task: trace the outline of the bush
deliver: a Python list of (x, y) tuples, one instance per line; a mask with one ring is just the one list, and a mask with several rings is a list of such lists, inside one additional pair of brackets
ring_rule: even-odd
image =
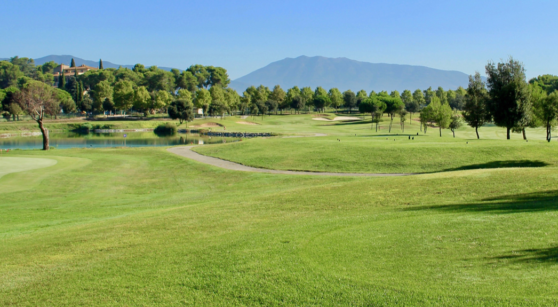
[(176, 134), (177, 130), (177, 126), (169, 123), (167, 123), (163, 125), (159, 125), (154, 129), (154, 133), (158, 135), (172, 135)]

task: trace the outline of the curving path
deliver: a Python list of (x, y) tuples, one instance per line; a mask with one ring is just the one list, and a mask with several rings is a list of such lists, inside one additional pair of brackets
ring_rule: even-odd
[(389, 174), (359, 173), (343, 173), (321, 172), (297, 171), (274, 170), (251, 167), (217, 158), (202, 155), (191, 150), (194, 146), (184, 146), (180, 147), (175, 147), (167, 149), (169, 152), (197, 161), (203, 163), (230, 170), (253, 172), (278, 174), (299, 175), (337, 176), (348, 176), (371, 177), (384, 177), (403, 176), (414, 175), (412, 174), (405, 174), (401, 173)]

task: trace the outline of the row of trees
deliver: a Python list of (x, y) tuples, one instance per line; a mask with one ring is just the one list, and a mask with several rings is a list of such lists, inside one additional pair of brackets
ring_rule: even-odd
[(510, 139), (510, 132), (521, 132), (525, 140), (527, 140), (525, 128), (546, 127), (546, 140), (551, 141), (551, 131), (556, 126), (558, 118), (558, 77), (551, 78), (547, 75), (536, 78), (526, 82), (525, 70), (522, 64), (511, 57), (508, 61), (496, 64), (491, 62), (486, 66), (487, 82), (484, 83), (479, 73), (469, 77), (466, 99), (463, 110), (463, 118), (475, 131), (479, 139), (478, 128), (489, 122), (501, 127), (505, 127), (507, 132), (507, 139)]

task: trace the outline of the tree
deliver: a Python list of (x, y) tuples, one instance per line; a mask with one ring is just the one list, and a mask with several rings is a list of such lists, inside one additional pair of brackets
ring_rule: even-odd
[(133, 82), (129, 81), (122, 80), (117, 82), (114, 87), (113, 100), (115, 109), (123, 111), (129, 110), (133, 106), (134, 102), (134, 97)]
[(342, 93), (336, 88), (333, 88), (329, 90), (328, 95), (330, 99), (331, 103), (331, 107), (332, 105), (336, 110), (336, 112), (338, 108), (343, 105), (344, 102)]
[(548, 75), (541, 75), (537, 77), (530, 80), (529, 81), (530, 84), (536, 85), (543, 89), (547, 94), (551, 94), (552, 93), (556, 90), (558, 90), (558, 76), (550, 75), (546, 74)]
[(228, 86), (230, 84), (230, 80), (227, 73), (227, 70), (221, 67), (217, 67), (209, 66), (207, 67), (206, 68), (207, 72), (209, 75), (208, 77), (205, 85), (211, 87), (216, 86), (220, 86), (224, 88)]
[(133, 106), (136, 110), (146, 112), (150, 106), (151, 98), (150, 94), (144, 86), (141, 86), (136, 89), (134, 93)]
[[(418, 112), (420, 107), (417, 101), (415, 101), (413, 95), (410, 90), (406, 90), (402, 93), (401, 98), (405, 106), (405, 108), (408, 112), (410, 117), (410, 121), (412, 121), (412, 113)], [(419, 91), (419, 92), (422, 96), (422, 92)]]
[(469, 76), (469, 84), (467, 90), (467, 94), (465, 97), (465, 102), (462, 114), (464, 119), (468, 125), (474, 128), (478, 139), (480, 139), (478, 131), (479, 127), (483, 126), (486, 122), (490, 120), (490, 115), (487, 104), (488, 102), (488, 94), (483, 81), (479, 73), (477, 72), (474, 77)]
[(391, 97), (401, 99), (400, 93), (396, 90), (394, 92), (393, 90), (390, 94)]
[(433, 115), (432, 108), (428, 107), (423, 108), (420, 112), (419, 118), (420, 118), (421, 127), (424, 127), (423, 131), (426, 135), (428, 125), (428, 121), (429, 122), (433, 121)]
[(102, 111), (102, 105), (103, 103), (106, 98), (110, 98), (112, 101), (113, 95), (113, 89), (110, 83), (110, 82), (105, 80), (98, 83), (95, 87), (93, 91), (94, 107), (94, 109), (98, 111)]
[(523, 64), (510, 57), (507, 62), (495, 64), (491, 62), (486, 66), (487, 82), (490, 97), (488, 107), (495, 124), (501, 127), (505, 127), (507, 131), (507, 139), (510, 139), (510, 132), (513, 128), (521, 125), (525, 123), (531, 107), (528, 85), (525, 80), (525, 72)]
[(281, 85), (276, 85), (269, 96), (269, 98), (277, 103), (277, 107), (281, 108), (281, 114), (285, 105), (284, 104), (284, 103), (286, 99), (286, 94), (284, 90), (279, 86)]
[(420, 89), (418, 89), (413, 92), (413, 101), (417, 103), (419, 106), (419, 108), (425, 104), (426, 103), (425, 100), (423, 93)]
[(368, 93), (364, 90), (360, 90), (356, 95), (356, 106), (359, 107), (359, 106), (364, 100), (368, 98)]
[(438, 88), (435, 93), (435, 94), (440, 100), (441, 104), (445, 104), (448, 103), (447, 94), (442, 87), (438, 87)]
[(58, 88), (63, 89), (64, 91), (65, 87), (65, 82), (66, 80), (64, 70), (61, 70), (58, 77)]
[(70, 94), (66, 91), (60, 89), (54, 88), (54, 93), (55, 91), (56, 98), (63, 112), (66, 114), (72, 113), (76, 111), (76, 105)]
[(294, 108), (293, 105), (295, 105), (294, 101), (295, 97), (299, 97), (301, 93), (300, 89), (296, 86), (295, 86), (292, 88), (288, 89), (287, 93), (286, 94), (286, 98), (285, 102), (288, 106), (290, 108)]
[(19, 67), (7, 61), (0, 61), (0, 88), (6, 88), (10, 86), (15, 86), (19, 78), (24, 76), (24, 73), (20, 71)]
[(210, 75), (205, 66), (198, 64), (189, 67), (186, 71), (190, 72), (195, 78), (197, 82), (197, 87), (201, 89), (206, 87), (208, 83), (207, 80), (209, 79)]
[(186, 121), (186, 128), (188, 122), (193, 121), (194, 118), (193, 105), (190, 101), (182, 98), (178, 98), (171, 103), (168, 108), (168, 113), (170, 118), (174, 120), (177, 119), (179, 120), (179, 125)]
[(152, 104), (151, 109), (156, 110), (165, 109), (172, 101), (172, 97), (169, 92), (162, 90), (158, 91), (157, 91), (152, 100)]
[(465, 102), (466, 90), (462, 87), (460, 86), (455, 92), (451, 91), (451, 95), (449, 90), (448, 93), (448, 101), (450, 105), (451, 108), (455, 110), (463, 110), (463, 109)]
[(314, 91), (309, 87), (303, 87), (301, 90), (301, 96), (304, 100), (305, 105), (310, 107), (311, 106), (313, 105), (314, 93)]
[(374, 98), (369, 97), (362, 101), (359, 106), (359, 112), (362, 113), (370, 113), (371, 117), (372, 126), (371, 129), (373, 128), (374, 120), (374, 115), (378, 110), (378, 106), (374, 102)]
[(552, 128), (556, 126), (558, 118), (558, 91), (556, 91), (551, 94), (545, 97), (536, 100), (534, 104), (534, 114), (537, 119), (542, 123), (542, 126), (546, 128), (546, 139), (549, 143), (551, 140), (551, 134)]
[(351, 113), (351, 109), (356, 106), (356, 97), (355, 93), (350, 90), (348, 90), (344, 92), (343, 95), (344, 106), (348, 108), (349, 109), (349, 113)]
[(381, 100), (386, 106), (385, 112), (389, 114), (390, 117), (389, 132), (391, 132), (392, 125), (395, 114), (398, 114), (403, 108), (404, 110), (404, 105), (401, 99), (390, 96), (385, 93), (381, 93), (377, 96), (377, 99)]
[(327, 94), (325, 95), (320, 95), (315, 97), (317, 98), (314, 98), (313, 104), (318, 110), (319, 111), (323, 111), (324, 108), (331, 103), (330, 99)]
[(398, 114), (400, 117), (400, 127), (402, 131), (403, 133), (404, 131), (404, 124), (406, 120), (406, 116), (408, 112), (404, 109), (406, 108), (401, 108), (398, 113)]
[(460, 128), (462, 124), (462, 120), (461, 117), (455, 114), (451, 116), (449, 127), (453, 134), (454, 139), (455, 137), (455, 130)]
[(197, 78), (189, 71), (183, 71), (180, 76), (176, 81), (176, 86), (181, 89), (185, 89), (193, 93), (195, 92), (197, 88), (198, 82)]
[(325, 89), (320, 86), (319, 86), (315, 89), (314, 93), (314, 97), (323, 96), (327, 96), (328, 94), (328, 93)]
[(292, 98), (291, 107), (300, 113), (300, 110), (304, 108), (305, 106), (305, 100), (303, 97), (299, 96), (296, 96)]
[(425, 108), (430, 109), (430, 119), (436, 123), (439, 128), (440, 138), (442, 135), (441, 130), (444, 128), (448, 128), (451, 121), (452, 113), (451, 109), (447, 103), (442, 104), (440, 100), (437, 96), (431, 96), (431, 103)]
[(202, 108), (205, 115), (207, 113), (212, 102), (211, 95), (209, 91), (203, 88), (201, 88), (195, 92), (195, 97), (194, 104), (196, 108)]
[(0, 91), (0, 101), (2, 105), (2, 111), (7, 112), (9, 118), (10, 114), (15, 122), (17, 116), (23, 112), (15, 100), (16, 93), (20, 92), (19, 87), (11, 86)]
[(104, 68), (102, 59), (100, 59), (99, 64), (99, 70), (105, 69)]
[(266, 105), (268, 111), (271, 112), (277, 112), (278, 104), (275, 100), (269, 99), (265, 102), (265, 106)]
[(75, 61), (73, 57), (71, 60), (70, 68), (71, 66), (71, 68), (76, 67)]
[(430, 87), (426, 90), (424, 90), (424, 96), (425, 103), (426, 105), (430, 104), (431, 100), (431, 99), (435, 94), (435, 92), (433, 92), (431, 87)]
[(113, 101), (109, 98), (107, 96), (103, 102), (102, 106), (104, 111), (114, 112), (115, 110), (115, 105)]
[(49, 150), (49, 136), (48, 129), (45, 128), (43, 122), (45, 115), (54, 115), (58, 113), (60, 109), (54, 90), (51, 86), (38, 82), (31, 82), (24, 88), (15, 95), (15, 100), (21, 109), (35, 121), (37, 122), (42, 133), (43, 139), (43, 150)]

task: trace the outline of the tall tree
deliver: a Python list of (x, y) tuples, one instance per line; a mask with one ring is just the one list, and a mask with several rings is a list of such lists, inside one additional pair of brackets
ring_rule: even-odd
[(43, 122), (45, 115), (55, 115), (59, 113), (60, 109), (54, 90), (51, 86), (38, 82), (32, 82), (16, 94), (15, 101), (25, 113), (31, 117), (38, 124), (43, 136), (43, 150), (49, 150), (49, 136), (48, 129), (45, 128)]
[(387, 93), (381, 93), (376, 97), (386, 105), (385, 113), (386, 111), (390, 117), (389, 132), (391, 132), (392, 125), (395, 115), (399, 113), (403, 108), (404, 110), (404, 105), (400, 98), (395, 98), (386, 94)]
[(320, 86), (319, 86), (315, 89), (314, 93), (314, 97), (323, 96), (327, 96), (328, 94), (328, 93), (325, 89)]
[(424, 97), (425, 103), (426, 105), (430, 104), (431, 100), (431, 99), (435, 94), (435, 93), (430, 86), (428, 89), (424, 90)]
[(62, 89), (64, 90), (66, 86), (65, 87), (66, 80), (64, 70), (61, 70), (60, 74), (59, 72), (58, 83), (58, 88)]
[(343, 95), (337, 88), (333, 88), (329, 90), (328, 95), (332, 104), (330, 105), (336, 109), (336, 112), (338, 108), (343, 105), (344, 101), (343, 99)]
[(76, 67), (75, 61), (73, 57), (71, 60), (70, 68), (71, 67), (72, 68)]
[(209, 91), (203, 88), (200, 89), (195, 92), (195, 99), (194, 103), (196, 108), (200, 108), (203, 109), (204, 115), (207, 114), (207, 113), (212, 102), (211, 95)]
[(130, 81), (123, 80), (117, 82), (114, 87), (113, 99), (115, 105), (115, 109), (123, 111), (129, 110), (134, 104), (134, 94), (133, 83)]
[(20, 71), (19, 67), (7, 61), (0, 61), (0, 88), (6, 88), (10, 86), (15, 86), (19, 78), (24, 76), (24, 73)]
[(507, 131), (507, 139), (510, 139), (510, 131), (515, 127), (525, 122), (531, 108), (529, 88), (525, 80), (525, 72), (523, 64), (510, 57), (507, 62), (496, 64), (492, 62), (486, 65), (487, 83), (490, 97), (488, 107), (495, 124), (501, 127), (505, 127)]
[(186, 128), (188, 123), (194, 119), (193, 105), (188, 101), (186, 99), (178, 98), (171, 103), (168, 108), (168, 113), (170, 118), (174, 120), (178, 118), (180, 126), (183, 122), (186, 122)]
[(104, 67), (102, 59), (100, 59), (99, 64), (99, 68), (100, 70), (104, 69)]
[(461, 117), (456, 114), (455, 114), (451, 116), (449, 127), (453, 134), (454, 139), (455, 137), (455, 130), (460, 128), (462, 124), (462, 120)]
[(431, 102), (427, 108), (431, 109), (431, 119), (436, 123), (439, 128), (440, 138), (442, 135), (441, 129), (448, 128), (450, 123), (451, 123), (452, 111), (447, 103), (442, 104), (440, 98), (435, 95), (431, 97)]
[(281, 114), (284, 107), (284, 103), (286, 98), (286, 94), (284, 90), (279, 86), (281, 85), (276, 85), (273, 89), (269, 96), (269, 99), (276, 101), (279, 108), (281, 108)]
[(426, 103), (423, 92), (419, 89), (418, 89), (413, 92), (413, 99), (419, 106), (419, 108), (425, 104)]
[[(299, 90), (298, 86), (294, 86), (294, 87), (287, 90), (286, 97), (286, 103), (288, 104), (289, 108), (294, 108), (293, 105), (295, 105), (294, 101), (295, 97), (299, 97), (301, 93), (300, 88)], [(299, 105), (298, 100), (296, 104), (297, 105)]]
[(551, 140), (551, 133), (552, 129), (556, 126), (558, 119), (558, 91), (556, 91), (547, 96), (543, 89), (536, 86), (541, 92), (545, 94), (534, 93), (532, 94), (535, 99), (533, 99), (534, 109), (534, 114), (536, 118), (540, 121), (542, 125), (546, 130), (546, 139), (549, 143)]
[(304, 100), (305, 105), (309, 107), (313, 106), (314, 92), (310, 87), (303, 87), (301, 90), (301, 96)]
[(465, 97), (465, 102), (462, 114), (464, 119), (468, 125), (474, 128), (478, 139), (480, 139), (478, 128), (484, 125), (488, 121), (490, 120), (490, 114), (488, 108), (488, 94), (484, 83), (481, 78), (480, 73), (476, 72), (475, 76), (469, 76), (469, 84), (467, 90), (467, 94)]
[(327, 94), (325, 95), (320, 95), (315, 97), (313, 103), (313, 105), (318, 109), (316, 110), (324, 112), (323, 111), (324, 108), (331, 103), (330, 99)]
[(209, 84), (208, 81), (209, 77), (210, 79), (210, 74), (207, 70), (205, 66), (198, 64), (189, 67), (186, 71), (190, 72), (196, 79), (197, 81), (197, 87), (200, 88), (204, 88)]
[(356, 106), (356, 97), (355, 93), (350, 90), (346, 90), (348, 91), (343, 92), (343, 96), (344, 106), (348, 108), (349, 112), (350, 114), (352, 109), (352, 108)]
[(133, 106), (135, 110), (142, 111), (146, 114), (148, 109), (149, 109), (151, 101), (151, 96), (147, 90), (145, 86), (139, 86), (134, 92)]

